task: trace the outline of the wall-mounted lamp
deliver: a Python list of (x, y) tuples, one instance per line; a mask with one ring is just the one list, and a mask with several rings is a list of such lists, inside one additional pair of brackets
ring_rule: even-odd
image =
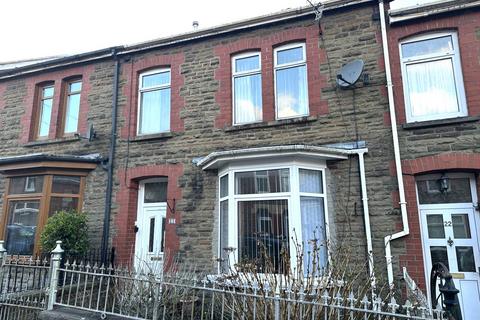
[(442, 175), (438, 181), (439, 187), (440, 192), (443, 193), (447, 192), (447, 191), (449, 187), (449, 178), (444, 174), (442, 174)]

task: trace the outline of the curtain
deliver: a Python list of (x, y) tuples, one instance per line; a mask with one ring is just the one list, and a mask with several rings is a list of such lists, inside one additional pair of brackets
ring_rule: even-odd
[[(324, 204), (323, 198), (317, 197), (302, 197), (300, 199), (302, 227), (302, 235), (304, 255), (303, 265), (304, 273), (312, 275), (317, 274), (327, 265), (327, 257), (326, 236), (325, 227)], [(314, 270), (314, 262), (316, 263), (315, 270)]]
[(459, 111), (459, 106), (457, 98), (455, 79), (452, 58), (447, 59), (406, 65), (408, 84), (408, 93), (410, 100), (410, 111), (413, 117), (443, 114), (446, 113), (454, 113)]
[(255, 74), (253, 75), (248, 75), (234, 78), (234, 86), (235, 122), (236, 124), (254, 122), (262, 120), (262, 102), (261, 79), (261, 74)]
[(300, 180), (300, 192), (317, 193), (323, 193), (322, 176), (322, 172), (317, 170), (299, 169)]
[(147, 134), (170, 131), (170, 88), (165, 89), (155, 90), (142, 93), (141, 102), (140, 124), (140, 128), (139, 132), (142, 134)]
[(306, 66), (304, 65), (284, 69), (276, 70), (276, 89), (278, 116), (281, 118), (291, 117), (308, 114), (308, 93), (306, 71)]

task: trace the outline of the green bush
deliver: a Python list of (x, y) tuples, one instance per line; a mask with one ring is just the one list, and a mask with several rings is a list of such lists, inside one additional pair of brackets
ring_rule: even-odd
[(56, 247), (56, 241), (61, 240), (62, 242), (62, 247), (65, 252), (69, 254), (85, 254), (89, 247), (88, 233), (87, 218), (85, 214), (73, 212), (60, 211), (49, 218), (41, 235), (41, 247), (44, 252), (50, 252)]

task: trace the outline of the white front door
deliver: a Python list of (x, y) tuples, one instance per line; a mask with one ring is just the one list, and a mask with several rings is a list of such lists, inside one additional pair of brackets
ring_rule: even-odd
[[(478, 319), (480, 312), (480, 257), (478, 228), (479, 212), (474, 209), (472, 203), (454, 203), (447, 201), (449, 195), (438, 194), (430, 196), (430, 199), (445, 199), (443, 204), (420, 204), (420, 216), (422, 228), (423, 247), (425, 260), (426, 272), (428, 276), (427, 284), (429, 284), (430, 273), (433, 263), (442, 262), (449, 270), (452, 275), (456, 287), (460, 292), (458, 296), (464, 320), (471, 320)], [(450, 197), (452, 201), (456, 197), (462, 198), (461, 193), (464, 193), (465, 201), (469, 199), (465, 189), (469, 185), (469, 193), (471, 189), (471, 200), (476, 199), (473, 183), (463, 183), (458, 181), (450, 185), (448, 190), (443, 193), (451, 193)], [(434, 192), (431, 188), (428, 192)], [(439, 292), (437, 286), (437, 297)], [(457, 184), (457, 191), (454, 184)]]
[(154, 274), (161, 276), (163, 272), (164, 255), (165, 247), (165, 230), (167, 206), (166, 202), (156, 202), (162, 198), (152, 196), (152, 192), (162, 192), (158, 186), (159, 182), (155, 181), (153, 182), (144, 182), (140, 184), (139, 192), (137, 218), (136, 225), (135, 261), (135, 267), (137, 271), (149, 274)]

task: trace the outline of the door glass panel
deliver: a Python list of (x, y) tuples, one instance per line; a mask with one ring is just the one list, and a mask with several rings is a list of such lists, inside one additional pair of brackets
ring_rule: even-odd
[(444, 264), (448, 269), (450, 269), (448, 261), (447, 248), (448, 247), (442, 246), (431, 246), (430, 249), (431, 253), (432, 265), (438, 262), (440, 262)]
[(475, 272), (475, 263), (474, 258), (473, 247), (469, 246), (458, 246), (454, 249), (456, 250), (457, 263), (458, 267), (458, 271), (463, 272)]
[(161, 241), (161, 245), (160, 252), (162, 253), (164, 252), (165, 238), (165, 233), (166, 219), (164, 216), (162, 219), (162, 228)]
[(239, 228), (238, 232), (239, 258), (240, 264), (254, 264), (258, 272), (268, 272), (281, 273), (285, 268), (289, 258), (283, 259), (289, 251), (288, 210), (288, 200), (261, 200), (259, 201), (244, 201), (238, 202), (238, 222)]
[(38, 217), (40, 202), (39, 200), (27, 200), (23, 201), (10, 201), (8, 209), (8, 221), (6, 229), (6, 249), (9, 254), (20, 255), (32, 255), (34, 248), (36, 229)]
[(428, 235), (431, 239), (445, 238), (445, 233), (443, 220), (443, 216), (439, 214), (435, 214), (437, 215), (427, 215), (427, 219)]
[(148, 250), (150, 253), (153, 252), (154, 242), (155, 223), (155, 218), (153, 217), (151, 218), (150, 219), (150, 224), (149, 239), (149, 243)]
[(167, 200), (167, 181), (158, 181), (160, 182), (145, 183), (144, 203), (153, 203), (166, 202)]
[(43, 188), (43, 176), (29, 176), (27, 177), (15, 177), (10, 179), (9, 194), (15, 194), (36, 193), (41, 193)]
[(420, 204), (430, 204), (453, 203), (471, 203), (472, 201), (470, 185), (470, 178), (447, 178), (446, 189), (441, 188), (440, 177), (438, 179), (419, 181), (417, 181), (417, 185), (419, 201)]
[(470, 229), (469, 220), (468, 214), (452, 214), (452, 224), (453, 228), (454, 238), (461, 239), (470, 239), (471, 237)]

